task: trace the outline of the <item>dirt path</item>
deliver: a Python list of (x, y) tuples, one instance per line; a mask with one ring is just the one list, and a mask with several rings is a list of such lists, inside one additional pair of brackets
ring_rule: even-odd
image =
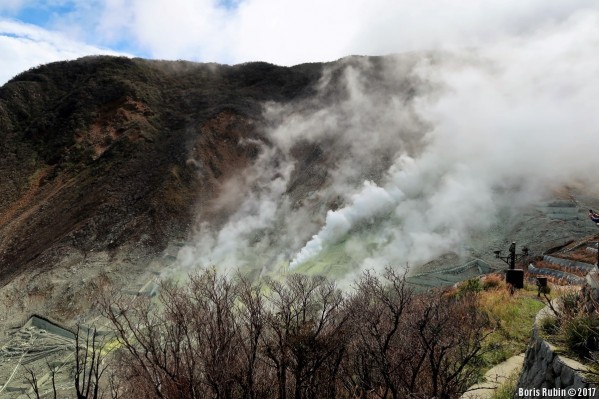
[(524, 353), (512, 357), (494, 367), (485, 373), (485, 381), (481, 383), (471, 386), (466, 393), (461, 396), (461, 399), (486, 399), (491, 398), (498, 386), (500, 386), (512, 374), (521, 370), (524, 360)]

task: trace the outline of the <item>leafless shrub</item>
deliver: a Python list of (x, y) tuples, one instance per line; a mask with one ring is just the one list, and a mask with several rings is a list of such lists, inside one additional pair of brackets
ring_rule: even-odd
[(476, 380), (476, 371), (471, 365), (482, 349), (481, 342), (489, 330), (488, 319), (477, 309), (474, 298), (466, 296), (460, 299), (449, 298), (439, 291), (417, 294), (407, 287), (405, 276), (388, 269), (381, 279), (366, 273), (359, 282), (351, 304), (354, 328), (351, 350), (346, 359), (345, 387), (350, 388), (351, 395), (358, 397), (389, 398), (422, 397), (455, 397)]
[(473, 362), (481, 352), (481, 342), (489, 331), (487, 320), (478, 309), (472, 295), (453, 299), (439, 291), (416, 293), (407, 285), (405, 276), (389, 268), (382, 276), (366, 273), (358, 280), (351, 294), (345, 294), (326, 278), (292, 275), (281, 281), (268, 279), (260, 283), (253, 283), (241, 277), (229, 278), (207, 270), (191, 276), (186, 284), (163, 283), (159, 294), (155, 299), (138, 297), (133, 300), (112, 295), (103, 298), (100, 306), (116, 334), (119, 349), (113, 352), (113, 374), (100, 385), (105, 366), (102, 348), (88, 339), (83, 346), (92, 351), (78, 350), (79, 367), (74, 375), (79, 398), (100, 398), (103, 391), (112, 398), (160, 398), (164, 399), (237, 398), (249, 399), (276, 398), (282, 399), (339, 398), (446, 398), (459, 396), (474, 380), (477, 374)]
[(276, 373), (279, 399), (290, 397), (297, 398), (335, 397), (337, 377), (349, 334), (347, 323), (349, 317), (343, 308), (344, 302), (343, 296), (333, 283), (321, 277), (310, 277), (299, 275), (291, 275), (284, 284), (271, 280), (267, 284), (272, 292), (268, 297), (268, 311), (266, 315), (267, 328), (262, 340), (262, 348), (269, 365)]
[[(77, 399), (102, 399), (107, 397), (107, 393), (111, 399), (119, 399), (118, 391), (105, 392), (105, 387), (103, 383), (103, 377), (108, 368), (108, 364), (105, 359), (104, 341), (96, 333), (96, 328), (83, 332), (81, 327), (78, 323), (75, 335), (74, 372), (74, 390)], [(31, 369), (26, 369), (27, 374), (26, 379), (30, 386), (35, 398), (39, 399), (44, 396), (41, 392), (42, 389), (37, 374)], [(46, 364), (51, 384), (51, 394), (54, 399), (58, 398), (58, 390), (56, 384), (56, 369), (46, 362)], [(28, 392), (27, 397), (32, 398)]]

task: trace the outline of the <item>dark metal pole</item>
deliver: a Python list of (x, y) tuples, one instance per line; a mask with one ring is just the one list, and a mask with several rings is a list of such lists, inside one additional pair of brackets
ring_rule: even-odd
[(514, 242), (513, 241), (509, 248), (510, 256), (510, 269), (514, 270), (515, 269), (516, 251), (516, 243)]

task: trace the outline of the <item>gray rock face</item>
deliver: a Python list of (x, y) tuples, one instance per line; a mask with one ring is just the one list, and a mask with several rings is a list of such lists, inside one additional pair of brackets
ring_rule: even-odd
[(572, 359), (556, 354), (554, 347), (540, 336), (538, 329), (539, 321), (547, 315), (547, 308), (540, 311), (536, 318), (531, 342), (526, 352), (524, 364), (517, 386), (516, 397), (528, 399), (536, 398), (553, 398), (557, 397), (568, 398), (572, 397), (599, 398), (599, 386), (586, 382), (583, 373), (587, 370), (586, 366)]

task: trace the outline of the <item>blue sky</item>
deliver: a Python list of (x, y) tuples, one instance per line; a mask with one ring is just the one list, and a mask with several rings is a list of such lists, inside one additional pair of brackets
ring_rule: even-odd
[(92, 54), (118, 54), (160, 59), (183, 59), (205, 62), (235, 63), (260, 60), (283, 65), (332, 60), (351, 54), (375, 55), (411, 51), (481, 47), (509, 38), (534, 35), (547, 29), (558, 29), (581, 15), (598, 14), (599, 4), (594, 0), (529, 0), (524, 2), (512, 0), (312, 0), (37, 0), (0, 0), (0, 85), (21, 71), (40, 64)]
[(19, 8), (13, 15), (14, 18), (23, 22), (44, 27), (48, 27), (52, 25), (53, 19), (70, 13), (76, 10), (73, 3), (55, 4), (45, 4), (42, 2), (26, 4), (26, 2), (23, 7)]

